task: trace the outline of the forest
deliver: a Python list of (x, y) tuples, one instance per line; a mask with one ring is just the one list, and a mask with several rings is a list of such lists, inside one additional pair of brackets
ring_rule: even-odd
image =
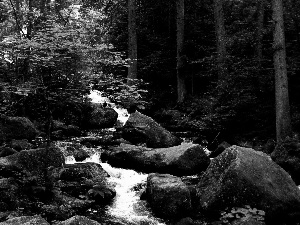
[(251, 225), (300, 225), (300, 152), (300, 91), (300, 2), (295, 0), (96, 0), (0, 0), (0, 224), (61, 225), (81, 224), (138, 225), (142, 224), (165, 225)]
[[(133, 101), (140, 105), (144, 112), (162, 122), (172, 119), (171, 129), (189, 132), (210, 142), (217, 136), (221, 140), (233, 142), (251, 142), (259, 139), (262, 143), (269, 139), (276, 139), (276, 123), (276, 104), (283, 107), (277, 111), (282, 113), (289, 127), (288, 136), (294, 136), (300, 129), (299, 98), (297, 89), (299, 84), (299, 65), (298, 48), (300, 44), (299, 27), (300, 19), (298, 15), (299, 3), (293, 0), (285, 1), (282, 9), (280, 30), (274, 29), (277, 25), (273, 13), (271, 1), (263, 0), (252, 1), (248, 0), (216, 1), (147, 1), (139, 0), (130, 2), (109, 0), (97, 1), (81, 1), (63, 0), (57, 1), (13, 0), (3, 0), (0, 5), (1, 13), (1, 62), (0, 66), (1, 98), (1, 113), (8, 115), (26, 116), (35, 120), (44, 120), (51, 110), (55, 118), (61, 109), (60, 104), (66, 105), (84, 101), (82, 97), (92, 89), (100, 90), (113, 101), (124, 106)], [(281, 64), (285, 67), (281, 73), (287, 80), (282, 84), (287, 90), (276, 101), (275, 96), (275, 70), (281, 69), (274, 64)], [(281, 55), (276, 63), (274, 58), (277, 53)], [(75, 123), (67, 118), (60, 118), (69, 123)], [(284, 139), (288, 134), (282, 134)]]

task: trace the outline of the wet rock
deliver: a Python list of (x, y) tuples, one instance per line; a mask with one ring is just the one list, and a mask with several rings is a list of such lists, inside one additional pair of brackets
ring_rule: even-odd
[(199, 209), (211, 215), (218, 215), (220, 211), (224, 210), (229, 207), (242, 207), (246, 205), (262, 210), (266, 212), (266, 218), (270, 224), (275, 224), (286, 221), (292, 221), (299, 220), (300, 216), (300, 191), (291, 178), (282, 168), (275, 163), (265, 154), (249, 148), (244, 148), (236, 146), (231, 146), (220, 155), (213, 160), (208, 168), (202, 176), (197, 187), (197, 192), (199, 199)]
[(11, 155), (12, 155), (18, 152), (19, 151), (14, 150), (13, 148), (7, 147), (0, 147), (0, 157), (5, 157)]
[(101, 159), (103, 162), (108, 161), (112, 166), (124, 168), (134, 169), (138, 171), (145, 172), (152, 172), (167, 173), (180, 176), (185, 175), (193, 175), (205, 170), (209, 166), (210, 160), (205, 153), (203, 148), (199, 145), (188, 143), (184, 143), (181, 145), (168, 148), (158, 148), (154, 149), (126, 144), (121, 144), (120, 146), (112, 148), (111, 151), (108, 151), (101, 154)]
[(223, 142), (217, 146), (217, 148), (213, 151), (211, 152), (209, 157), (212, 158), (214, 158), (219, 155), (227, 148), (231, 146), (230, 144), (224, 141), (225, 142)]
[(77, 162), (79, 162), (83, 161), (88, 158), (89, 158), (89, 154), (84, 150), (81, 148), (77, 149), (76, 149), (73, 154), (74, 157)]
[(95, 182), (103, 183), (109, 175), (108, 174), (100, 165), (96, 163), (88, 162), (88, 163), (68, 164), (63, 168), (59, 171), (59, 178), (60, 180), (71, 181), (76, 181), (81, 180), (84, 178), (91, 179)]
[(0, 225), (49, 225), (49, 224), (45, 219), (38, 215), (34, 216), (24, 216), (12, 218), (4, 222), (1, 222)]
[(94, 185), (92, 189), (89, 190), (87, 194), (89, 199), (91, 200), (95, 200), (96, 204), (105, 204), (111, 201), (116, 195), (116, 191), (113, 189), (107, 186), (103, 185)]
[(54, 197), (54, 201), (49, 204), (44, 204), (40, 205), (39, 209), (41, 214), (45, 216), (49, 221), (58, 220), (62, 221), (67, 219), (77, 214), (84, 212), (89, 209), (94, 205), (93, 201), (86, 200), (82, 200), (71, 196), (69, 196), (60, 192), (55, 192)]
[(168, 131), (162, 127), (156, 122), (151, 118), (136, 111), (130, 115), (128, 119), (123, 127), (122, 132), (122, 137), (126, 140), (130, 141), (133, 144), (138, 144), (145, 143), (147, 147), (152, 148), (161, 148), (174, 146), (179, 145), (182, 141), (177, 137), (173, 135)]
[(76, 215), (77, 216), (73, 216), (73, 217), (68, 219), (68, 220), (58, 223), (57, 225), (102, 225), (96, 221), (90, 219), (84, 216), (80, 216)]
[(20, 140), (12, 140), (10, 144), (10, 147), (18, 151), (24, 150), (28, 150), (32, 148), (33, 146), (33, 145), (29, 143), (27, 139), (24, 139)]
[(60, 189), (71, 196), (78, 198), (82, 198), (91, 200), (97, 204), (105, 204), (115, 197), (116, 193), (114, 189), (108, 185), (107, 180), (108, 175), (99, 164), (93, 163), (82, 163), (76, 164), (66, 165), (66, 168), (61, 169), (58, 176)]
[(34, 125), (30, 120), (24, 117), (10, 117), (0, 114), (0, 142), (2, 141), (6, 141), (14, 139), (24, 139), (33, 140), (39, 133), (39, 132)]
[(296, 141), (292, 140), (287, 140), (287, 141), (281, 144), (276, 146), (275, 150), (272, 152), (271, 157), (274, 161), (290, 174), (292, 178), (295, 182), (296, 184), (300, 184), (300, 143)]
[(181, 180), (180, 178), (167, 174), (149, 174), (147, 181), (147, 186), (146, 190), (147, 194), (147, 199), (152, 209), (157, 216), (164, 218), (178, 218), (187, 216), (191, 210), (191, 201), (189, 189), (187, 187)]
[(88, 120), (85, 126), (88, 129), (93, 129), (108, 128), (113, 127), (116, 122), (118, 117), (118, 114), (114, 109), (110, 108), (103, 108), (101, 104), (97, 103), (93, 103), (95, 104), (92, 104), (92, 111), (88, 117)]

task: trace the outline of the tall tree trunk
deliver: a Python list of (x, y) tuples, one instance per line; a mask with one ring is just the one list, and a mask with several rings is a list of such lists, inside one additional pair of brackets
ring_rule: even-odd
[(214, 0), (214, 8), (215, 28), (216, 35), (217, 49), (217, 63), (218, 77), (219, 83), (224, 81), (224, 77), (225, 77), (227, 71), (226, 60), (226, 53), (227, 55), (226, 48), (226, 33), (224, 21), (223, 2), (223, 0)]
[(128, 55), (129, 61), (128, 74), (127, 79), (128, 77), (128, 84), (132, 84), (131, 79), (137, 79), (137, 38), (136, 19), (136, 0), (128, 0)]
[(186, 92), (185, 75), (185, 71), (184, 71), (186, 64), (186, 57), (184, 54), (184, 0), (176, 0), (176, 5), (177, 25), (177, 96), (178, 94), (177, 100), (179, 103), (184, 101), (187, 91)]
[(264, 19), (264, 14), (265, 0), (257, 0), (257, 26), (256, 35), (257, 39), (256, 50), (256, 56), (259, 70), (260, 72), (262, 67), (263, 53), (263, 37)]
[(286, 64), (286, 56), (285, 39), (284, 30), (283, 9), (282, 0), (272, 0), (273, 15), (274, 27), (274, 35), (273, 37), (274, 41), (273, 45), (274, 51), (274, 56), (275, 81), (276, 113), (276, 131), (277, 143), (280, 143), (290, 136), (292, 132), (291, 126), (290, 111), (288, 89), (287, 69)]

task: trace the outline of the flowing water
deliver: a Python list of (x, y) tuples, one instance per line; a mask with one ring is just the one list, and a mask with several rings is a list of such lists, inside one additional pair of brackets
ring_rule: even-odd
[[(151, 210), (147, 205), (147, 202), (140, 200), (140, 196), (141, 192), (146, 185), (147, 174), (139, 173), (133, 170), (114, 168), (107, 163), (100, 162), (100, 156), (99, 149), (89, 149), (83, 146), (88, 153), (94, 152), (90, 157), (81, 163), (90, 162), (99, 163), (110, 176), (107, 181), (116, 189), (116, 195), (111, 204), (105, 207), (105, 209), (94, 210), (89, 210), (90, 217), (96, 220), (104, 220), (106, 224), (111, 225), (164, 225), (165, 223), (152, 215)], [(118, 113), (118, 120), (122, 125), (126, 122), (129, 116), (127, 110), (119, 107), (112, 103), (106, 98), (101, 96), (101, 92), (93, 90), (88, 97), (95, 103), (103, 103), (105, 102)], [(66, 164), (72, 164), (76, 162), (73, 156), (66, 156)], [(62, 142), (60, 147), (68, 145)]]
[[(165, 223), (161, 220), (153, 216), (150, 209), (145, 201), (140, 200), (140, 193), (143, 188), (146, 184), (147, 174), (139, 173), (132, 170), (123, 169), (111, 167), (108, 163), (102, 163), (100, 160), (100, 153), (95, 153), (89, 158), (81, 163), (90, 162), (94, 162), (100, 164), (102, 167), (110, 176), (108, 179), (108, 183), (115, 187), (116, 195), (112, 203), (105, 208), (104, 216), (102, 210), (100, 213), (96, 210), (90, 211), (95, 219), (98, 213), (100, 218), (104, 217), (106, 224), (121, 225), (164, 225)], [(66, 164), (71, 164), (76, 162), (72, 155), (71, 156), (66, 157)]]

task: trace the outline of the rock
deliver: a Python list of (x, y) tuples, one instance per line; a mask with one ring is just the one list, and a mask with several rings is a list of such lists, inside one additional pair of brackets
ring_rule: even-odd
[(15, 154), (16, 153), (18, 152), (12, 148), (8, 147), (0, 147), (0, 157), (4, 157)]
[(58, 223), (57, 225), (102, 225), (96, 221), (90, 219), (84, 216), (80, 216), (76, 215), (77, 216), (73, 216), (73, 217), (68, 219), (68, 220)]
[(118, 114), (114, 109), (110, 108), (103, 108), (100, 103), (95, 103), (92, 105), (93, 109), (91, 113), (88, 118), (88, 121), (86, 125), (86, 128), (91, 129), (108, 128), (113, 127), (117, 120), (118, 116)]
[(108, 161), (112, 166), (126, 168), (148, 173), (151, 172), (167, 173), (180, 176), (187, 175), (193, 175), (199, 173), (203, 171), (209, 166), (210, 160), (205, 153), (203, 148), (199, 145), (194, 144), (190, 143), (184, 143), (181, 145), (168, 148), (160, 148), (154, 149), (126, 144), (122, 144), (118, 147), (114, 147), (109, 153), (108, 151), (101, 154), (101, 158), (102, 162)]
[(6, 141), (14, 139), (26, 139), (30, 140), (35, 139), (35, 138), (39, 133), (39, 132), (35, 127), (33, 123), (28, 119), (24, 117), (10, 117), (0, 114), (0, 142), (2, 141)]
[(254, 218), (251, 216), (247, 217), (246, 217), (234, 220), (231, 224), (234, 225), (264, 225), (266, 224), (262, 221), (259, 221)]
[(123, 127), (122, 132), (122, 137), (127, 140), (134, 144), (138, 144), (145, 143), (147, 147), (154, 148), (160, 148), (169, 147), (173, 146), (180, 145), (181, 141), (179, 138), (173, 135), (168, 131), (162, 127), (156, 122), (151, 118), (138, 112), (136, 112), (131, 114)]
[(20, 168), (29, 172), (42, 178), (44, 177), (45, 168), (47, 168), (51, 166), (56, 167), (61, 167), (65, 164), (65, 160), (62, 153), (59, 148), (54, 147), (50, 147), (48, 151), (46, 148), (33, 149), (29, 150), (24, 150), (15, 154), (0, 158), (0, 166), (7, 167), (11, 166)]
[(107, 184), (107, 179), (108, 175), (99, 164), (93, 163), (80, 163), (78, 164), (71, 164), (60, 170), (57, 178), (59, 181), (59, 186), (62, 191), (72, 196), (77, 198), (81, 196), (86, 196), (88, 199), (93, 201), (97, 204), (105, 204), (115, 197), (116, 193), (114, 189)]
[(104, 185), (94, 185), (92, 189), (89, 190), (87, 194), (89, 199), (92, 200), (96, 200), (94, 201), (98, 204), (105, 204), (111, 201), (116, 195), (116, 191), (113, 189)]
[(271, 154), (275, 149), (276, 145), (276, 143), (273, 139), (269, 139), (262, 147), (260, 150), (267, 154)]
[(187, 218), (184, 218), (177, 222), (175, 225), (203, 225), (203, 222), (199, 221), (195, 221), (191, 218), (189, 217), (185, 217)]
[(154, 173), (148, 175), (147, 182), (147, 186), (146, 190), (147, 194), (147, 199), (149, 203), (151, 208), (156, 215), (163, 218), (177, 218), (186, 217), (190, 213), (191, 209), (191, 200), (189, 190), (186, 185), (182, 182), (180, 178), (167, 174), (152, 174)]
[(252, 149), (232, 146), (224, 151), (221, 155), (212, 160), (211, 164), (202, 176), (197, 187), (197, 194), (199, 198), (199, 210), (211, 215), (216, 215), (227, 208), (234, 207), (243, 207), (246, 205), (265, 211), (266, 215), (266, 220), (271, 224), (275, 224), (286, 221), (292, 221), (299, 220), (300, 216), (300, 191), (291, 178), (282, 168), (275, 163), (265, 154), (261, 152), (257, 152)]
[(29, 143), (27, 139), (17, 140), (15, 140), (13, 139), (10, 144), (10, 147), (18, 151), (31, 149), (33, 146), (33, 145)]
[(59, 178), (60, 180), (71, 181), (75, 181), (82, 180), (82, 178), (93, 179), (94, 182), (98, 182), (101, 183), (105, 182), (105, 178), (109, 177), (108, 173), (98, 164), (96, 163), (89, 162), (87, 163), (66, 164), (64, 168), (60, 169), (59, 174)]
[(73, 137), (77, 137), (81, 136), (82, 133), (79, 127), (74, 125), (68, 125), (67, 124), (66, 129), (63, 130), (63, 134), (68, 137), (73, 136)]
[(71, 137), (71, 136), (75, 137), (79, 137), (81, 134), (82, 133), (79, 127), (74, 125), (66, 125), (66, 124), (62, 122), (57, 120), (53, 120), (53, 128), (52, 136), (59, 140), (64, 138), (65, 137)]
[(227, 148), (231, 146), (231, 145), (224, 141), (220, 144), (219, 144), (215, 150), (211, 152), (209, 157), (212, 158), (214, 158), (220, 154)]
[(36, 216), (26, 216), (16, 217), (8, 220), (4, 222), (1, 222), (0, 225), (49, 225), (49, 223), (44, 219), (40, 216), (38, 215), (34, 215)]
[(76, 149), (73, 154), (74, 157), (77, 162), (79, 162), (83, 161), (88, 158), (89, 158), (89, 154), (84, 150), (81, 148), (80, 149)]
[(13, 178), (0, 178), (0, 193), (1, 191), (0, 199), (1, 211), (13, 210), (18, 207), (18, 186), (16, 180)]
[(271, 157), (274, 161), (289, 173), (296, 184), (300, 185), (300, 143), (297, 142), (292, 140), (290, 140), (276, 146), (275, 150), (272, 152)]

